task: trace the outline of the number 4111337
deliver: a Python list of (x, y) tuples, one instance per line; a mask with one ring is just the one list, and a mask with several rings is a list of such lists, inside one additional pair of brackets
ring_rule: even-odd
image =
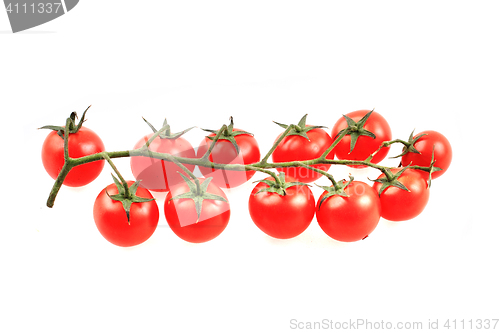
[(61, 2), (57, 3), (52, 3), (49, 2), (45, 3), (39, 3), (35, 5), (35, 3), (28, 4), (24, 3), (25, 4), (15, 3), (16, 4), (9, 3), (6, 8), (6, 9), (9, 14), (13, 13), (18, 14), (29, 14), (27, 13), (34, 14), (44, 14), (57, 13), (60, 9), (62, 10), (61, 6)]
[(451, 320), (447, 319), (443, 326), (448, 329), (487, 329), (485, 330), (492, 329), (496, 329), (499, 319), (489, 319), (463, 320), (465, 319), (459, 320)]

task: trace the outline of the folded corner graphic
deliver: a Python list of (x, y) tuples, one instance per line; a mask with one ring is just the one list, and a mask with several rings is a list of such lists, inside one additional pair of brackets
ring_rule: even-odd
[(78, 4), (79, 0), (47, 0), (43, 1), (25, 0), (4, 0), (5, 6), (13, 33), (29, 29), (40, 25), (50, 21), (63, 15), (72, 9)]

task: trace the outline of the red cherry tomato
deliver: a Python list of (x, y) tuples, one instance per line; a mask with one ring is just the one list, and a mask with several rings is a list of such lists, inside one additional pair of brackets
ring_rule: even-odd
[[(271, 187), (263, 182), (259, 182), (250, 194), (249, 203), (249, 211), (252, 219), (256, 226), (269, 236), (280, 239), (289, 239), (297, 236), (307, 229), (313, 219), (315, 211), (315, 200), (313, 194), (308, 186), (302, 185), (292, 186), (286, 189), (286, 195), (270, 192), (264, 192), (256, 193), (263, 189)], [(297, 180), (291, 177), (285, 176), (285, 182), (296, 182)], [(274, 180), (270, 176), (267, 180)]]
[[(438, 167), (443, 170), (432, 172), (432, 179), (438, 178), (440, 176), (449, 168), (452, 158), (452, 149), (450, 144), (446, 137), (440, 133), (435, 131), (430, 130), (416, 134), (414, 138), (423, 135), (414, 143), (414, 147), (420, 152), (420, 154), (409, 152), (402, 156), (401, 160), (402, 166), (413, 165), (429, 167), (432, 160), (432, 155), (434, 152), (434, 158), (435, 162), (434, 167)], [(428, 177), (428, 172), (417, 170), (420, 172), (426, 177)]]
[[(70, 158), (78, 158), (102, 152), (105, 150), (103, 142), (95, 132), (85, 127), (81, 127), (78, 132), (69, 134), (68, 141), (68, 150)], [(49, 175), (55, 180), (62, 169), (64, 162), (64, 140), (57, 133), (57, 131), (51, 131), (46, 138), (42, 147), (42, 160), (44, 167)], [(101, 160), (73, 167), (64, 180), (63, 184), (72, 187), (77, 187), (87, 185), (99, 176), (105, 164), (104, 160)]]
[[(409, 191), (393, 186), (389, 186), (379, 195), (382, 209), (381, 217), (391, 221), (402, 221), (411, 219), (419, 215), (424, 209), (429, 199), (429, 190), (426, 179), (418, 172), (411, 169), (406, 169), (398, 179)], [(381, 190), (382, 184), (375, 182), (373, 186), (377, 193)], [(400, 168), (390, 169), (394, 173), (399, 172)], [(378, 179), (384, 178), (385, 174), (381, 174)]]
[(323, 192), (318, 201), (316, 209), (316, 216), (318, 223), (321, 228), (327, 235), (336, 240), (346, 242), (351, 242), (360, 240), (365, 238), (377, 227), (381, 214), (381, 205), (379, 197), (376, 191), (369, 185), (363, 182), (358, 181), (354, 181), (344, 189), (348, 197), (341, 196), (337, 194), (326, 198), (321, 202), (328, 193), (327, 191)]
[[(316, 128), (306, 132), (309, 140), (304, 137), (297, 135), (286, 136), (280, 143), (272, 154), (272, 159), (274, 163), (309, 160), (320, 157), (331, 145), (333, 141), (326, 131), (320, 128)], [(284, 172), (286, 175), (296, 179), (296, 181), (308, 183), (318, 179), (323, 175), (319, 173), (309, 169), (301, 167), (287, 167), (285, 168), (276, 168), (278, 172)], [(330, 164), (320, 164), (316, 165), (312, 165), (312, 167), (326, 171), (330, 168)], [(332, 151), (325, 157), (328, 159), (334, 159), (334, 152)], [(281, 136), (280, 134), (276, 140)], [(308, 124), (306, 127), (310, 127)]]
[[(130, 160), (132, 173), (137, 180), (141, 180), (140, 186), (153, 191), (168, 191), (170, 185), (175, 185), (184, 182), (179, 173), (186, 173), (179, 167), (172, 162), (156, 159), (151, 157), (137, 156), (133, 156)], [(161, 138), (158, 136), (149, 144), (149, 149), (154, 152), (163, 153), (167, 153), (178, 157), (193, 158), (197, 157), (191, 144), (186, 139), (179, 137), (174, 139), (166, 138)], [(138, 141), (134, 147), (135, 150), (141, 147), (155, 134), (151, 133)], [(185, 165), (192, 173), (196, 165)]]
[[(260, 161), (260, 152), (258, 144), (254, 137), (249, 134), (242, 134), (233, 136), (239, 148), (239, 154), (231, 141), (224, 139), (219, 139), (215, 145), (209, 157), (210, 162), (225, 164), (252, 164)], [(203, 167), (199, 167), (202, 174), (206, 177), (213, 177), (212, 183), (222, 188), (234, 188), (248, 181), (254, 175), (256, 171), (251, 170), (247, 171), (237, 171)], [(206, 138), (201, 142), (197, 152), (197, 157), (200, 158), (207, 152), (213, 140)], [(234, 128), (232, 132), (243, 131), (240, 129)], [(215, 137), (216, 135), (212, 133), (208, 137)]]
[[(186, 182), (179, 184), (171, 189), (165, 200), (164, 207), (164, 211), (167, 222), (174, 233), (183, 240), (193, 243), (200, 243), (209, 241), (215, 238), (222, 233), (228, 224), (230, 217), (230, 207), (228, 202), (217, 200), (203, 200), (200, 217), (198, 218), (194, 200), (186, 198), (170, 200), (175, 196), (189, 192), (190, 188)], [(207, 193), (215, 194), (224, 198), (227, 200), (225, 193), (216, 185), (210, 182), (207, 189)], [(199, 178), (201, 183), (205, 179)]]
[[(362, 128), (374, 134), (376, 138), (365, 135), (360, 135), (357, 140), (354, 148), (351, 152), (351, 134), (346, 134), (334, 149), (335, 154), (339, 159), (346, 160), (352, 160), (361, 161), (365, 160), (380, 147), (384, 141), (390, 141), (392, 137), (391, 129), (387, 121), (378, 113), (373, 111)], [(335, 124), (332, 129), (331, 135), (334, 141), (340, 131), (348, 127), (346, 119), (342, 116)], [(371, 110), (361, 110), (352, 112), (345, 115), (350, 118), (355, 122), (359, 122)], [(385, 147), (375, 154), (371, 161), (373, 163), (377, 163), (383, 160), (389, 152), (389, 147)], [(358, 168), (363, 168), (366, 166), (352, 166)]]
[[(152, 201), (137, 203), (132, 203), (130, 209), (130, 224), (122, 203), (118, 201), (111, 199), (109, 195), (116, 195), (118, 190), (115, 184), (110, 184), (100, 192), (95, 201), (93, 210), (94, 220), (99, 231), (105, 239), (113, 244), (124, 247), (134, 246), (145, 242), (156, 230), (159, 218), (159, 210), (156, 201)], [(136, 194), (137, 196), (150, 199), (154, 198), (148, 190), (138, 187)], [(128, 180), (127, 184), (130, 186), (134, 183)]]

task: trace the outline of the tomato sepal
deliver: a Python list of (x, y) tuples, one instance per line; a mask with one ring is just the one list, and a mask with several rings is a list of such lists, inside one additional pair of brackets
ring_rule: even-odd
[(356, 145), (357, 141), (360, 136), (368, 136), (374, 139), (377, 138), (375, 134), (363, 128), (364, 127), (368, 119), (374, 110), (373, 110), (364, 115), (357, 123), (351, 118), (346, 115), (343, 116), (347, 123), (348, 127), (338, 132), (336, 137), (341, 136), (350, 135), (351, 140), (350, 143), (350, 152), (352, 152)]
[(270, 187), (266, 188), (263, 188), (256, 192), (254, 195), (264, 192), (275, 193), (279, 194), (281, 196), (287, 195), (286, 191), (289, 187), (305, 185), (306, 186), (311, 187), (311, 185), (301, 182), (285, 182), (285, 172), (280, 172), (278, 176), (278, 182), (275, 178), (274, 180), (268, 179), (264, 179), (253, 182), (254, 183), (259, 183), (261, 182), (266, 184)]
[(345, 192), (345, 188), (349, 186), (354, 180), (354, 177), (350, 175), (349, 177), (349, 181), (342, 181), (341, 184), (337, 183), (335, 185), (329, 186), (323, 186), (316, 184), (315, 183), (316, 186), (321, 188), (325, 191), (327, 192), (322, 198), (319, 202), (318, 209), (319, 210), (320, 209), (323, 202), (330, 197), (336, 195), (344, 197), (349, 197), (349, 195)]
[[(192, 129), (196, 127), (196, 126), (191, 127), (180, 132), (178, 132), (173, 134), (172, 135), (170, 126), (168, 123), (166, 118), (165, 117), (162, 127), (158, 136), (162, 139), (170, 139), (174, 140), (180, 137)], [(155, 134), (158, 132), (152, 124), (151, 124), (143, 117), (142, 119), (145, 121)]]
[(217, 200), (222, 201), (227, 203), (228, 202), (224, 197), (214, 194), (207, 192), (208, 187), (213, 178), (214, 177), (209, 177), (204, 180), (199, 186), (194, 182), (181, 173), (179, 173), (189, 187), (190, 191), (188, 192), (177, 195), (169, 199), (169, 201), (173, 200), (182, 199), (191, 199), (194, 201), (197, 214), (197, 223), (199, 220), (201, 215), (203, 200)]
[[(396, 156), (390, 158), (398, 158), (403, 156), (409, 153), (415, 153), (421, 155), (421, 152), (417, 150), (414, 146), (414, 145), (418, 140), (424, 136), (428, 135), (427, 133), (423, 133), (413, 138), (413, 134), (415, 130), (413, 130), (409, 138), (407, 143), (403, 142), (402, 142), (405, 146), (402, 153)], [(433, 146), (431, 158), (431, 162), (429, 165), (429, 170), (428, 187), (430, 188), (432, 181), (432, 173), (437, 171), (441, 171), (442, 169), (443, 168), (436, 167), (433, 165), (437, 162), (436, 161), (434, 157), (435, 146)]]
[(430, 170), (429, 171), (428, 185), (429, 189), (431, 187), (432, 177), (432, 173), (436, 171), (441, 171), (442, 169), (438, 167), (434, 167), (434, 165), (436, 162), (436, 160), (434, 158), (434, 154), (435, 146), (433, 146), (433, 148), (431, 158), (431, 162), (429, 166)]
[(421, 152), (416, 149), (414, 145), (420, 138), (428, 134), (424, 133), (423, 133), (414, 138), (413, 136), (415, 129), (411, 132), (411, 133), (409, 137), (408, 142), (401, 142), (403, 143), (405, 147), (403, 149), (402, 153), (396, 156), (389, 158), (398, 158), (403, 156), (411, 152), (412, 153), (421, 154)]
[(131, 185), (128, 189), (128, 195), (124, 185), (112, 174), (113, 180), (117, 188), (119, 193), (115, 195), (111, 195), (106, 191), (106, 195), (113, 200), (121, 202), (126, 213), (127, 217), (128, 224), (130, 224), (130, 211), (132, 203), (140, 203), (147, 202), (155, 200), (154, 198), (145, 198), (137, 196), (136, 193), (140, 183), (140, 180), (138, 180)]
[[(78, 132), (81, 128), (83, 126), (83, 122), (86, 120), (85, 117), (86, 113), (91, 106), (89, 106), (84, 112), (78, 124), (75, 123), (75, 121), (78, 117), (76, 112), (72, 112), (69, 117), (70, 121), (68, 128), (68, 133), (70, 134), (74, 134)], [(57, 132), (57, 133), (63, 140), (64, 138), (65, 127), (61, 126), (47, 125), (39, 128), (40, 129), (49, 129)]]
[[(284, 137), (296, 135), (303, 137), (309, 141), (311, 140), (309, 138), (306, 133), (314, 129), (323, 128), (327, 128), (324, 126), (310, 126), (306, 125), (306, 119), (308, 115), (309, 114), (305, 114), (296, 125), (292, 124), (292, 128), (288, 134)], [(290, 125), (279, 123), (275, 121), (272, 121), (276, 124), (285, 129), (287, 129)]]
[[(227, 127), (220, 135), (218, 139), (219, 140), (223, 139), (226, 140), (230, 141), (233, 145), (238, 155), (240, 153), (240, 149), (234, 137), (236, 136), (245, 134), (253, 136), (253, 134), (245, 131), (233, 131), (234, 125), (233, 118), (231, 115), (230, 119), (230, 123)], [(204, 131), (209, 132), (213, 134), (218, 134), (219, 130), (201, 129)], [(216, 138), (212, 136), (207, 136), (205, 137), (212, 141)]]
[(387, 176), (377, 179), (373, 180), (369, 179), (370, 181), (377, 182), (382, 184), (379, 191), (379, 197), (384, 191), (384, 190), (391, 186), (393, 186), (399, 188), (408, 192), (411, 192), (404, 184), (399, 181), (398, 180), (398, 179), (402, 174), (410, 165), (407, 166), (400, 170), (395, 174), (394, 174), (387, 168), (385, 168), (384, 174)]

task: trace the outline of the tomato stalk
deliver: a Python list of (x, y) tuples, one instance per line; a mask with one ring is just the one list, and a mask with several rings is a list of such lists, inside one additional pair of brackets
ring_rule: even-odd
[[(75, 165), (72, 164), (73, 160), (69, 156), (69, 150), (68, 146), (69, 138), (70, 126), (73, 122), (72, 118), (70, 117), (66, 119), (66, 124), (64, 128), (64, 157), (65, 161), (61, 170), (57, 178), (49, 195), (47, 202), (47, 206), (51, 208), (54, 204), (54, 202), (59, 190), (63, 183), (66, 177), (70, 171)], [(83, 116), (82, 119), (83, 122)]]
[(335, 140), (332, 144), (319, 158), (326, 159), (326, 157), (335, 147), (342, 139), (347, 133), (348, 132), (343, 132), (338, 135)]
[(219, 139), (223, 132), (227, 131), (227, 125), (224, 124), (219, 130), (213, 140), (207, 151), (205, 153), (201, 158), (203, 160), (204, 160), (208, 161), (211, 153), (214, 148), (216, 143)]
[(309, 165), (303, 164), (305, 163), (300, 163), (300, 166), (312, 170), (321, 174), (328, 178), (332, 183), (332, 184), (335, 189), (339, 189), (340, 188), (336, 181), (335, 180), (332, 175), (325, 171), (318, 168), (315, 168)]
[(107, 162), (108, 162), (113, 170), (117, 175), (120, 180), (124, 190), (124, 196), (126, 197), (130, 197), (130, 191), (127, 182), (118, 170), (116, 166), (112, 161), (106, 152), (105, 152), (103, 153), (102, 153)]
[[(345, 165), (351, 166), (362, 165), (378, 169), (390, 178), (392, 175), (388, 174), (388, 170), (386, 167), (376, 164), (370, 162), (371, 158), (363, 161), (355, 160), (341, 160), (327, 159), (326, 157), (334, 148), (346, 134), (346, 132), (338, 135), (330, 147), (318, 158), (309, 160), (274, 163), (266, 162), (283, 139), (294, 129), (293, 125), (284, 126), (287, 128), (274, 144), (261, 161), (251, 164), (225, 164), (210, 162), (209, 157), (216, 143), (228, 128), (227, 125), (223, 125), (216, 134), (207, 152), (200, 158), (189, 158), (176, 156), (166, 153), (160, 153), (148, 150), (149, 144), (163, 131), (168, 130), (168, 125), (165, 125), (150, 138), (143, 147), (132, 150), (109, 152), (102, 152), (78, 158), (73, 158), (69, 157), (68, 146), (68, 131), (72, 121), (69, 117), (66, 122), (66, 126), (64, 130), (65, 162), (53, 186), (47, 201), (47, 207), (53, 207), (56, 196), (65, 178), (71, 169), (76, 166), (100, 160), (105, 159), (109, 162), (114, 158), (118, 158), (136, 156), (144, 156), (167, 161), (172, 162), (178, 166), (188, 175), (192, 178), (199, 190), (200, 184), (196, 176), (184, 166), (184, 164), (195, 165), (202, 167), (218, 169), (224, 169), (230, 171), (242, 171), (253, 170), (265, 173), (271, 176), (278, 182), (280, 181), (278, 175), (269, 169), (287, 167), (304, 167), (320, 173), (328, 178), (334, 186), (338, 185), (331, 175), (325, 171), (313, 167), (310, 165), (322, 164)], [(390, 141), (386, 141), (380, 146), (379, 150), (395, 143), (403, 143), (406, 147), (409, 143), (403, 140), (397, 139)], [(430, 172), (439, 169), (431, 165), (430, 167), (414, 166), (409, 166), (410, 169), (415, 169)], [(120, 176), (113, 164), (110, 163), (113, 169)], [(377, 153), (375, 152), (371, 157)]]
[[(167, 160), (172, 162), (182, 169), (182, 170), (192, 178), (195, 183), (197, 191), (197, 193), (201, 193), (201, 185), (199, 180), (190, 170), (177, 160), (174, 156), (170, 155), (168, 159)], [(181, 176), (183, 176), (182, 173)]]
[(152, 137), (151, 135), (151, 139), (150, 137), (143, 146), (142, 148), (145, 149), (145, 148), (149, 148), (150, 144), (159, 136), (162, 131), (166, 130), (169, 125), (167, 124), (154, 133)]
[(290, 132), (293, 128), (292, 125), (289, 125), (286, 129), (276, 141), (273, 145), (272, 147), (262, 159), (259, 164), (266, 165), (268, 159), (276, 149), (278, 146), (283, 140)]

